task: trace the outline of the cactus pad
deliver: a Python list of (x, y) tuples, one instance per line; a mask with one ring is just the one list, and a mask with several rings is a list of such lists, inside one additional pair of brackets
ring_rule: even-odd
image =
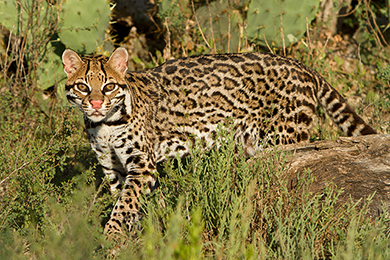
[[(200, 23), (200, 25), (206, 37), (210, 43), (215, 44), (218, 52), (238, 52), (238, 50), (241, 38), (242, 40), (240, 27), (243, 23), (242, 18), (238, 10), (234, 10), (233, 6), (230, 10), (229, 10), (228, 5), (228, 0), (220, 0), (213, 2), (208, 6), (202, 6), (196, 10), (196, 14)], [(230, 11), (230, 39), (228, 34), (229, 28), (229, 11)], [(210, 22), (210, 17), (212, 21), (212, 27), (211, 29)]]
[(106, 33), (105, 31), (109, 25), (110, 15), (110, 6), (108, 1), (80, 0), (66, 0), (62, 6), (64, 14), (64, 20), (61, 28), (58, 34), (63, 44), (68, 47), (82, 54), (95, 52), (98, 47), (102, 46), (105, 39)]
[(320, 1), (318, 0), (302, 0), (298, 2), (289, 0), (252, 0), (247, 14), (247, 37), (256, 43), (264, 46), (268, 45), (278, 47), (282, 46), (281, 29), (281, 23), (283, 27), (284, 42), (286, 46), (295, 43), (300, 40), (306, 31), (306, 25), (308, 20), (309, 24), (315, 17), (316, 13), (318, 12)]

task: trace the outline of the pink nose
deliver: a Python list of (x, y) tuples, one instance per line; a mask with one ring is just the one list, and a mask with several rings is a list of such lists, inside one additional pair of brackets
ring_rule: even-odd
[(90, 102), (92, 106), (93, 109), (100, 109), (102, 107), (103, 101), (104, 100), (90, 100)]

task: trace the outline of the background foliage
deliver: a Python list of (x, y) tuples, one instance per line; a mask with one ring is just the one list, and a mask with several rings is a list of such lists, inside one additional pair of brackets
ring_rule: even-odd
[[(121, 1), (112, 2), (80, 0), (53, 1), (26, 0), (22, 1), (0, 1), (1, 44), (0, 65), (0, 141), (0, 255), (2, 259), (103, 259), (107, 258), (196, 259), (202, 258), (235, 259), (329, 259), (390, 259), (388, 215), (385, 207), (382, 215), (372, 220), (366, 216), (370, 197), (361, 210), (352, 201), (346, 205), (337, 205), (337, 198), (342, 191), (331, 183), (322, 194), (308, 194), (307, 187), (313, 179), (310, 172), (301, 173), (299, 190), (288, 191), (284, 174), (285, 160), (288, 155), (271, 148), (264, 157), (246, 161), (236, 153), (230, 132), (221, 129), (219, 138), (226, 140), (220, 150), (202, 151), (195, 146), (189, 158), (172, 160), (161, 165), (160, 187), (144, 201), (145, 216), (139, 234), (116, 241), (107, 240), (102, 233), (102, 227), (115, 200), (108, 192), (99, 167), (86, 139), (80, 113), (64, 102), (62, 66), (60, 56), (65, 47), (73, 48), (84, 54), (110, 52), (113, 47), (125, 46), (131, 54), (132, 60), (129, 65), (135, 70), (153, 67), (173, 58), (198, 54), (229, 52), (268, 51), (296, 58), (316, 70), (344, 95), (357, 112), (380, 133), (390, 133), (389, 114), (390, 110), (388, 45), (389, 11), (384, 1), (336, 1), (331, 5), (332, 15), (326, 17), (327, 1), (302, 1), (302, 10), (289, 7), (287, 3), (274, 0), (159, 1), (157, 6), (140, 5), (141, 0), (126, 10)], [(330, 121), (321, 114), (311, 139), (335, 139), (339, 134)], [(344, 7), (347, 11), (337, 26), (332, 25), (333, 19)], [(260, 23), (258, 16), (267, 18)], [(131, 9), (138, 14), (125, 13)]]

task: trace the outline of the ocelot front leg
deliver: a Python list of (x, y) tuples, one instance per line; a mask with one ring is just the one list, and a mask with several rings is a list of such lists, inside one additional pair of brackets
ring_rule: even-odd
[(106, 224), (104, 231), (107, 235), (114, 235), (118, 233), (122, 233), (124, 228), (129, 232), (135, 224), (139, 228), (138, 223), (142, 217), (141, 207), (139, 200), (140, 196), (148, 195), (153, 188), (156, 180), (152, 175), (144, 176), (128, 175), (125, 180), (123, 187), (119, 194), (118, 199), (112, 211), (111, 216), (109, 220)]
[(114, 235), (122, 232), (124, 228), (129, 232), (135, 224), (139, 227), (138, 223), (142, 217), (141, 206), (139, 200), (140, 196), (147, 196), (153, 189), (156, 182), (156, 164), (154, 160), (154, 156), (149, 149), (149, 151), (143, 151), (132, 146), (114, 150), (115, 152), (116, 159), (120, 161), (124, 171), (119, 172), (116, 170), (111, 171), (108, 169), (103, 170), (109, 176), (111, 191), (119, 197), (112, 211), (111, 216), (105, 227), (104, 232), (108, 235)]

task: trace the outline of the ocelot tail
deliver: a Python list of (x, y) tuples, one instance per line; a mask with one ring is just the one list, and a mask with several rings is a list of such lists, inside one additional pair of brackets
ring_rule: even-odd
[(318, 74), (296, 60), (267, 53), (221, 54), (182, 58), (169, 61), (159, 67), (139, 72), (127, 72), (128, 52), (123, 48), (118, 48), (108, 57), (97, 55), (80, 58), (77, 53), (69, 49), (64, 52), (62, 58), (67, 79), (65, 86), (67, 99), (83, 112), (90, 143), (99, 160), (102, 167), (110, 182), (111, 191), (117, 194), (118, 200), (105, 227), (105, 233), (112, 234), (121, 233), (123, 228), (129, 230), (142, 216), (138, 198), (143, 194), (148, 194), (154, 188), (157, 176), (155, 164), (169, 157), (186, 156), (196, 137), (204, 141), (205, 146), (210, 147), (214, 142), (218, 124), (227, 120), (231, 121), (236, 143), (244, 148), (247, 156), (253, 155), (266, 142), (272, 144), (289, 144), (309, 141), (309, 132), (316, 112), (316, 108), (319, 104), (346, 135), (353, 136), (377, 133), (359, 117), (345, 101), (343, 97)]

